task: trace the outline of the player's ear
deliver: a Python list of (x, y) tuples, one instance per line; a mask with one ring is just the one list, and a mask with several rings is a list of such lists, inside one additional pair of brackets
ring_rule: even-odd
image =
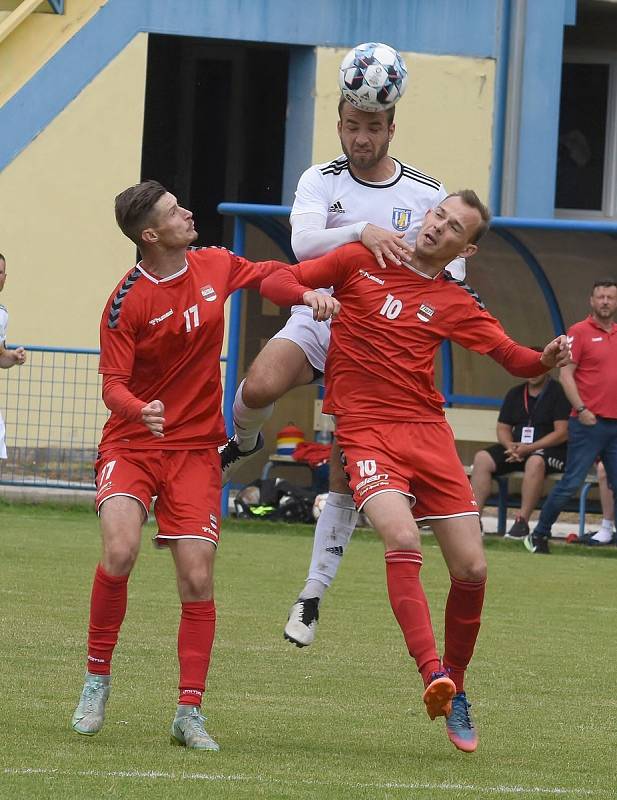
[(141, 236), (142, 241), (147, 244), (152, 244), (158, 241), (158, 235), (155, 230), (151, 228), (147, 228), (142, 231)]
[(391, 142), (394, 136), (395, 130), (395, 124), (396, 123), (392, 122), (388, 130), (388, 141)]
[(478, 250), (478, 245), (470, 243), (458, 254), (458, 257), (465, 258), (469, 258), (473, 256)]

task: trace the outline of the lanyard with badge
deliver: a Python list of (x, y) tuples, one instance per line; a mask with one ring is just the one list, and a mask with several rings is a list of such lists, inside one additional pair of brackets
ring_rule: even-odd
[(548, 380), (535, 400), (534, 406), (531, 412), (529, 410), (529, 397), (528, 384), (525, 384), (523, 402), (528, 421), (527, 426), (523, 426), (521, 432), (521, 444), (531, 444), (534, 442), (535, 428), (532, 424), (533, 420), (532, 419), (533, 413), (537, 408), (538, 404), (548, 388), (550, 380)]

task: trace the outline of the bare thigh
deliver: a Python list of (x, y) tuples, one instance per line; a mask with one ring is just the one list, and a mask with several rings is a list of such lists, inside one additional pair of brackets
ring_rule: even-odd
[(478, 516), (474, 514), (438, 520), (431, 520), (431, 525), (451, 575), (461, 580), (468, 581), (480, 581), (485, 578), (487, 569), (479, 520)]
[(418, 528), (412, 514), (408, 497), (395, 491), (391, 491), (378, 494), (368, 499), (363, 507), (364, 511), (383, 541), (386, 550), (420, 550), (420, 536)]
[(142, 505), (138, 500), (128, 496), (118, 495), (105, 500), (101, 505), (99, 514), (102, 544), (102, 554), (101, 563), (106, 572), (112, 575), (126, 575), (130, 572), (137, 558), (141, 541), (141, 530), (146, 518), (146, 514)]
[(338, 493), (351, 495), (352, 492), (348, 484), (347, 477), (343, 469), (341, 458), (341, 450), (335, 438), (333, 438), (332, 449), (329, 462), (329, 490)]
[(268, 342), (253, 362), (247, 374), (242, 393), (243, 402), (250, 408), (262, 408), (275, 402), (291, 389), (312, 383), (314, 379), (313, 369), (301, 347), (290, 340), (282, 339), (273, 339)]

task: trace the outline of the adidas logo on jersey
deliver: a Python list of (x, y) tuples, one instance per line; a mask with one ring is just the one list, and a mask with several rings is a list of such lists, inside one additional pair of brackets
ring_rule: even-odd
[(345, 213), (345, 209), (343, 208), (341, 202), (337, 201), (331, 205), (329, 209), (329, 213)]

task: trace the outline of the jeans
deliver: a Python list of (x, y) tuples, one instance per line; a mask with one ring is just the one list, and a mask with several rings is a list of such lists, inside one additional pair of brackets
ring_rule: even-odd
[(617, 446), (617, 420), (598, 417), (595, 426), (585, 426), (575, 417), (570, 417), (568, 424), (568, 451), (566, 467), (563, 477), (553, 489), (544, 502), (534, 533), (546, 537), (550, 537), (551, 527), (568, 501), (580, 488), (597, 458), (601, 458), (606, 470), (608, 483), (615, 495), (617, 512)]

